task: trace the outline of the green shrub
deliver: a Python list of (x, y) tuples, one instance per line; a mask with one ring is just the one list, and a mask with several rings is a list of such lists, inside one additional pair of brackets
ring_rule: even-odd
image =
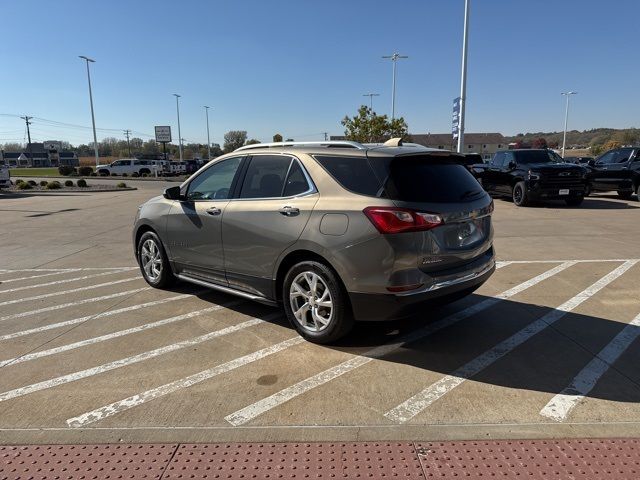
[(45, 187), (49, 190), (56, 190), (61, 188), (61, 184), (58, 182), (51, 182)]
[(37, 184), (37, 182), (33, 180), (30, 180), (26, 183), (28, 183), (32, 186), (36, 186)]
[(63, 184), (67, 187), (71, 187), (75, 185), (74, 184), (73, 181), (69, 180), (68, 180)]
[(15, 185), (17, 186), (23, 183), (24, 183), (26, 182), (22, 179), (19, 179), (15, 180)]
[(89, 166), (81, 166), (83, 167), (79, 167), (78, 172), (80, 176), (90, 176), (94, 174), (93, 168)]
[(142, 177), (146, 178), (150, 176), (149, 175), (148, 173), (144, 173), (143, 172)]
[(20, 182), (22, 183), (16, 183), (17, 188), (21, 190), (26, 190), (34, 188), (29, 183), (25, 182)]
[(139, 173), (137, 172), (133, 172), (131, 175), (131, 177), (139, 177)]
[(86, 180), (82, 179), (79, 179), (77, 182), (77, 186), (83, 188), (87, 187), (88, 186)]
[(118, 188), (127, 188), (127, 186), (125, 182), (120, 182), (115, 186)]
[(62, 165), (58, 167), (58, 172), (63, 176), (68, 176), (75, 172), (75, 168), (71, 166), (66, 165)]
[(43, 180), (44, 181), (40, 181), (40, 186), (43, 187), (47, 187), (48, 183), (47, 181)]

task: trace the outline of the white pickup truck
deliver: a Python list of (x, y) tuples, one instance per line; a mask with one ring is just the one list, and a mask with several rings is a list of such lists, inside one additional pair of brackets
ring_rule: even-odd
[(135, 173), (138, 175), (142, 176), (143, 174), (154, 175), (156, 170), (157, 170), (159, 176), (163, 170), (163, 161), (131, 159), (119, 159), (110, 164), (102, 165), (98, 165), (95, 172), (99, 175), (121, 175), (125, 174), (129, 176)]
[(7, 188), (11, 185), (10, 178), (10, 174), (9, 167), (5, 165), (0, 165), (0, 188)]

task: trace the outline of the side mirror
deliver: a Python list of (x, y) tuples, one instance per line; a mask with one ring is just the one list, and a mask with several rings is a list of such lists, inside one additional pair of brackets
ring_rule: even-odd
[(593, 167), (597, 164), (596, 163), (594, 159), (590, 159), (587, 163), (589, 166)]
[(178, 186), (174, 186), (172, 187), (166, 188), (163, 193), (164, 198), (171, 200), (182, 200), (183, 198), (181, 195), (180, 187)]

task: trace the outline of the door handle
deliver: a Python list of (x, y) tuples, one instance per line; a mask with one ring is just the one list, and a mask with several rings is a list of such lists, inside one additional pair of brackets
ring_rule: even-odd
[(300, 212), (299, 208), (289, 206), (285, 206), (280, 209), (279, 210), (280, 213), (285, 216), (294, 216), (298, 215)]
[(207, 209), (206, 208), (205, 212), (210, 215), (215, 216), (215, 215), (219, 215), (222, 211), (220, 208), (215, 207), (211, 207)]

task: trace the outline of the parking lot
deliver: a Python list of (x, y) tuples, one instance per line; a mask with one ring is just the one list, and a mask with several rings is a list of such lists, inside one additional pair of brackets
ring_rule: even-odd
[(350, 336), (331, 348), (304, 342), (275, 309), (182, 283), (169, 292), (152, 289), (143, 281), (134, 261), (130, 236), (136, 206), (163, 190), (163, 182), (130, 182), (138, 191), (77, 194), (0, 194), (0, 433), (4, 443), (37, 442), (347, 440), (569, 437), (576, 436), (609, 437), (636, 435), (640, 426), (640, 245), (640, 202), (600, 194), (586, 199), (581, 208), (551, 207), (518, 208), (506, 201), (497, 199), (494, 221), (498, 269), (491, 279), (471, 297), (404, 322), (359, 324)]

